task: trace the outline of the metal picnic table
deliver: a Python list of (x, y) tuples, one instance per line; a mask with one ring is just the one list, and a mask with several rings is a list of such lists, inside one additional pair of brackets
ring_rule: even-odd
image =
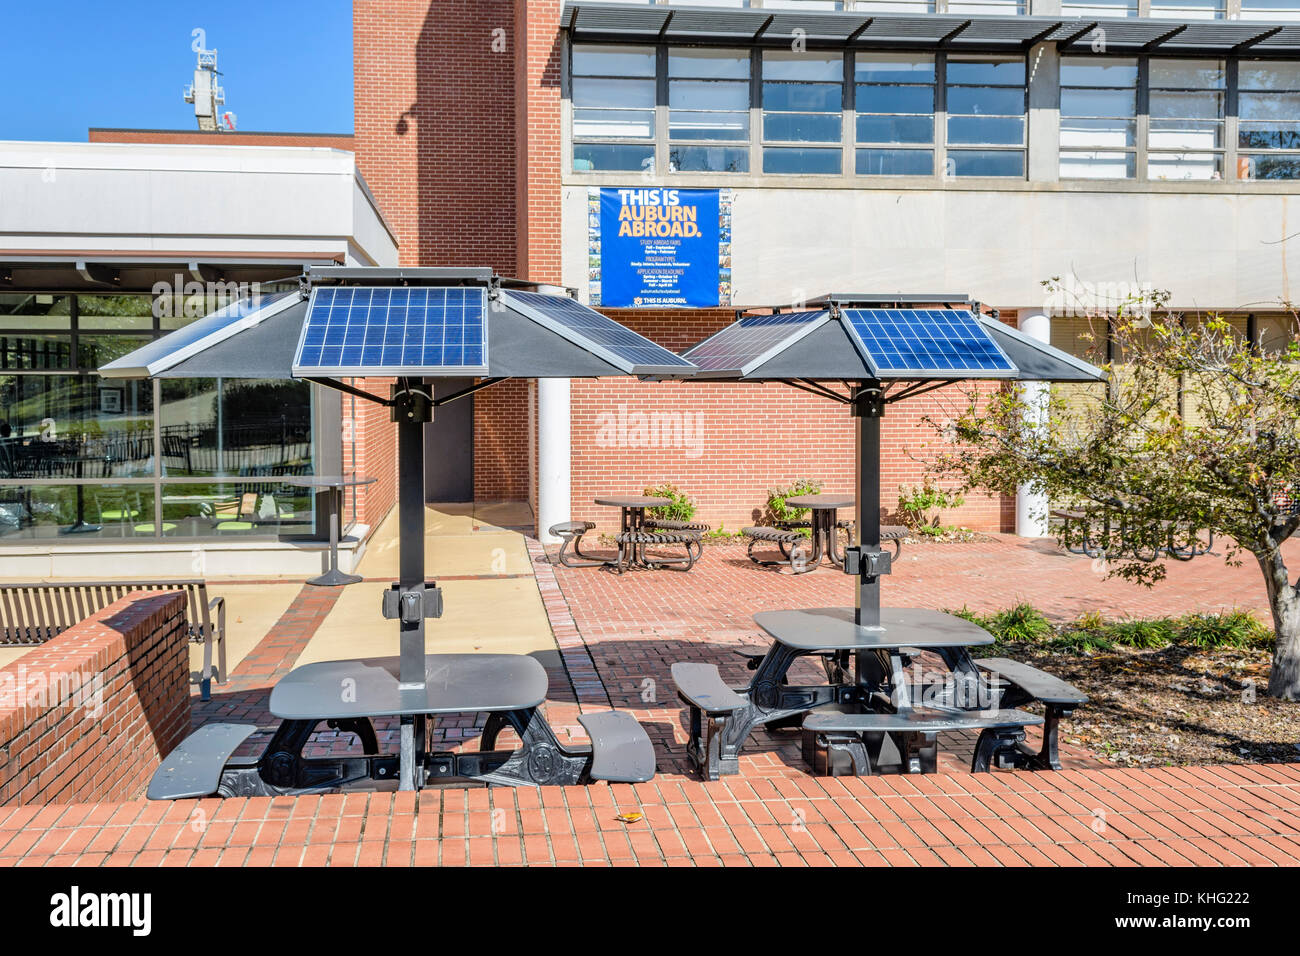
[(811, 513), (811, 535), (812, 553), (806, 562), (814, 568), (825, 558), (838, 567), (843, 568), (844, 558), (838, 551), (838, 509), (854, 507), (854, 499), (851, 495), (810, 494), (785, 498), (786, 507), (798, 509), (809, 509)]
[[(691, 363), (564, 295), (538, 291), (535, 284), (500, 278), (490, 269), (390, 269), (328, 267), (309, 270), (298, 293), (260, 304), (247, 299), (189, 326), (184, 337), (166, 336), (100, 369), (106, 377), (248, 376), (304, 379), (386, 407), (397, 426), (399, 575), (382, 597), (381, 615), (397, 625), (399, 656), (311, 663), (293, 669), (272, 690), (270, 709), (281, 721), (260, 754), (235, 756), (255, 726), (206, 723), (170, 753), (150, 783), (149, 796), (162, 799), (212, 795), (278, 795), (392, 787), (407, 790), (450, 783), (525, 786), (603, 781), (644, 782), (655, 775), (655, 753), (650, 737), (629, 713), (611, 710), (578, 716), (592, 743), (583, 746), (559, 742), (541, 711), (548, 683), (544, 667), (528, 654), (428, 654), (425, 624), (443, 615), (442, 591), (425, 576), (424, 440), (435, 409), (510, 378), (646, 375), (691, 368)], [(433, 747), (432, 723), (439, 715), (488, 713), (479, 751), (440, 751)], [(307, 756), (311, 737), (321, 725), (358, 736), (362, 754)], [(374, 718), (398, 722), (398, 753), (380, 753)], [(396, 379), (387, 396), (373, 394), (348, 382), (373, 376)], [(437, 395), (432, 383), (443, 377), (474, 378), (474, 385)], [(341, 489), (353, 480), (301, 476), (284, 481)], [(519, 745), (497, 751), (497, 737), (506, 727), (514, 730)]]
[(671, 506), (672, 500), (665, 497), (637, 495), (626, 496), (608, 495), (593, 499), (596, 505), (620, 508), (620, 534), (625, 536), (625, 540), (619, 543), (619, 561), (606, 563), (636, 568), (652, 568), (654, 564), (647, 561), (645, 551), (646, 545), (636, 540), (637, 536), (627, 532), (641, 532), (645, 527), (645, 511), (649, 509)]
[[(855, 607), (763, 612), (754, 621), (774, 639), (748, 686), (737, 690), (725, 685), (716, 665), (678, 662), (671, 668), (678, 695), (688, 708), (688, 756), (706, 778), (739, 772), (738, 754), (754, 725), (802, 728), (804, 758), (824, 772), (864, 774), (894, 768), (909, 772), (934, 770), (937, 734), (954, 729), (980, 730), (971, 770), (987, 770), (991, 766), (1056, 766), (1056, 720), (1086, 698), (1068, 685), (1017, 661), (977, 666), (966, 649), (994, 640), (983, 628), (930, 608), (881, 609), (881, 578), (891, 572), (891, 554), (881, 548), (881, 420), (888, 405), (964, 379), (1098, 382), (1102, 371), (986, 316), (964, 296), (872, 296), (833, 294), (786, 313), (746, 315), (684, 353), (701, 371), (673, 376), (685, 380), (779, 382), (845, 405), (856, 423), (856, 541), (843, 552), (842, 570), (855, 578)], [(1044, 719), (1010, 707), (1037, 699), (1049, 706), (1044, 751), (1034, 755), (1024, 746), (1024, 728)], [(792, 662), (813, 653), (823, 658), (827, 684), (794, 687), (785, 682)], [(904, 664), (930, 652), (940, 657), (950, 678), (909, 681)], [(994, 705), (985, 707), (978, 693), (996, 680)], [(816, 524), (817, 538), (834, 530), (823, 516)], [(917, 303), (947, 303), (943, 308), (917, 308)], [(976, 691), (975, 708), (961, 695)], [(814, 542), (818, 559), (826, 548)], [(887, 741), (898, 753), (884, 751)]]

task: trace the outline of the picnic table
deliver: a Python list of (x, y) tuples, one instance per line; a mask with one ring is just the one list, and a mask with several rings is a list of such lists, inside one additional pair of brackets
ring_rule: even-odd
[[(972, 772), (988, 771), (993, 765), (1059, 767), (1056, 741), (1058, 720), (1087, 698), (1071, 687), (1031, 667), (1012, 661), (976, 662), (968, 649), (993, 643), (993, 636), (977, 625), (950, 614), (925, 608), (881, 609), (879, 626), (856, 625), (852, 607), (761, 612), (753, 620), (773, 640), (765, 654), (750, 665), (755, 673), (750, 685), (739, 692), (725, 686), (714, 664), (674, 663), (672, 672), (679, 696), (690, 708), (688, 756), (709, 780), (738, 770), (738, 755), (753, 728), (802, 727), (805, 760), (824, 773), (933, 772), (937, 766), (937, 734), (958, 730), (980, 730), (972, 761)], [(825, 684), (797, 685), (788, 682), (789, 669), (800, 657), (820, 656), (828, 679)], [(936, 655), (947, 669), (911, 680), (907, 672), (927, 652)], [(1043, 750), (1034, 753), (1024, 745), (1025, 727), (1046, 723)], [(1048, 718), (1007, 706), (1034, 700), (1048, 703)]]
[(796, 509), (809, 509), (811, 513), (811, 538), (812, 552), (807, 559), (807, 565), (813, 569), (825, 558), (838, 567), (843, 568), (844, 557), (838, 552), (838, 509), (854, 507), (855, 501), (852, 495), (811, 494), (785, 498), (785, 506)]
[[(652, 528), (647, 524), (646, 510), (671, 506), (674, 501), (665, 497), (640, 495), (608, 495), (594, 499), (596, 505), (620, 508), (620, 531), (615, 537), (618, 548), (616, 560), (604, 563), (620, 573), (625, 569), (655, 569), (665, 567), (689, 570), (697, 556), (694, 546), (699, 542), (699, 534), (695, 532), (664, 530)], [(647, 550), (651, 545), (682, 544), (686, 552), (682, 558), (650, 557)]]

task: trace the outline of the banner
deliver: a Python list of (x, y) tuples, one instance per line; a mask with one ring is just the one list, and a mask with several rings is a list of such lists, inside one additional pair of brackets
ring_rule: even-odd
[(609, 307), (707, 308), (731, 304), (731, 240), (732, 190), (726, 189), (627, 188), (592, 187), (588, 193), (589, 283), (590, 305)]

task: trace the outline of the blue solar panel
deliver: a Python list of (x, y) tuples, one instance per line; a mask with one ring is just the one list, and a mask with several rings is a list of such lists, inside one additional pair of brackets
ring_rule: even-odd
[(292, 370), (298, 375), (406, 375), (461, 374), (487, 371), (486, 290), (481, 287), (322, 287), (314, 289)]
[(515, 290), (501, 294), (506, 302), (560, 334), (629, 372), (636, 368), (671, 368), (692, 369), (692, 364), (680, 356), (601, 314), (567, 297)]
[(900, 377), (921, 376), (929, 378), (967, 377), (973, 374), (989, 377), (1002, 377), (1016, 374), (1014, 366), (971, 312), (959, 310), (849, 309), (843, 312), (845, 324), (865, 358), (881, 377)]
[(829, 315), (824, 310), (796, 312), (743, 317), (686, 352), (683, 356), (702, 369), (713, 370), (734, 370), (747, 373), (764, 360), (816, 328)]

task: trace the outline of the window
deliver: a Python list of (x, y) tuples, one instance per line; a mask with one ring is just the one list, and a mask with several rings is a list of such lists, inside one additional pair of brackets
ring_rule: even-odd
[(839, 174), (842, 170), (843, 57), (839, 54), (820, 54), (777, 51), (765, 51), (762, 57), (762, 106), (763, 172), (789, 174)]
[(0, 542), (109, 538), (310, 535), (316, 530), (312, 490), (288, 486), (274, 477), (314, 473), (310, 384), (303, 382), (103, 379), (95, 372), (101, 365), (138, 348), (164, 332), (226, 304), (224, 298), (197, 296), (191, 301), (144, 295), (72, 295), (0, 293)]
[(1225, 18), (1224, 0), (1151, 0), (1149, 17), (1186, 20), (1221, 19)]
[(1222, 161), (1225, 73), (1222, 60), (1177, 60), (1153, 58), (1149, 60), (1150, 80), (1150, 129), (1148, 137), (1148, 180), (1209, 180), (1223, 178)]
[(656, 86), (656, 52), (653, 47), (575, 46), (572, 51), (573, 165), (574, 171), (653, 171), (654, 157)]
[(1285, 62), (1241, 61), (1239, 65), (1238, 132), (1238, 177), (1247, 180), (1300, 180), (1300, 63)]
[(1021, 58), (953, 54), (948, 56), (946, 69), (947, 129), (947, 174), (960, 177), (977, 176), (1024, 177), (1026, 121), (1025, 61)]
[(970, 14), (983, 15), (1020, 15), (1025, 13), (1025, 3), (1020, 0), (948, 0), (946, 12), (955, 15), (966, 15)]
[(855, 62), (856, 142), (856, 173), (863, 175), (934, 175), (934, 101), (935, 63), (932, 55), (888, 54), (864, 54), (857, 54)]
[(746, 51), (725, 51), (689, 48), (670, 48), (668, 57), (669, 149), (669, 171), (749, 172), (750, 113), (750, 54)]
[(1064, 178), (1099, 179), (1135, 178), (1136, 172), (1137, 60), (1066, 56), (1061, 58), (1060, 145), (1060, 175)]
[(1300, 0), (1241, 0), (1240, 19), (1247, 20), (1281, 22), (1291, 22), (1300, 21)]
[(1105, 18), (1136, 17), (1138, 13), (1138, 0), (1064, 0), (1061, 5), (1062, 16), (1078, 18)]

